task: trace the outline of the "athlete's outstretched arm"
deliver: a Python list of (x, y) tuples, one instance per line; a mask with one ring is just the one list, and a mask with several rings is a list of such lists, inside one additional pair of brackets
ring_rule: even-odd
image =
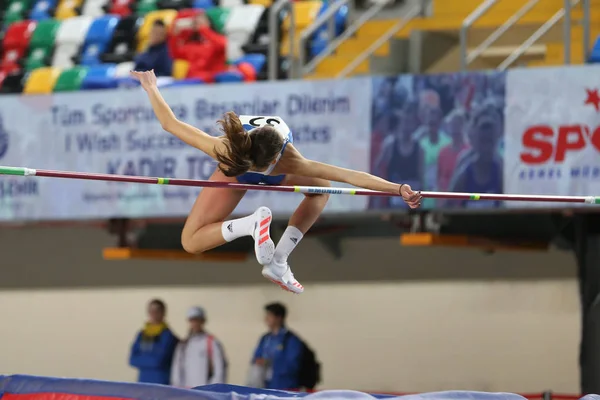
[(213, 158), (215, 158), (215, 147), (222, 145), (220, 139), (213, 137), (201, 130), (177, 119), (175, 115), (160, 93), (156, 83), (156, 77), (153, 71), (142, 72), (134, 71), (130, 74), (136, 79), (139, 80), (142, 86), (147, 93), (154, 112), (162, 127), (166, 131), (172, 134), (187, 144), (196, 148), (202, 151)]
[(284, 162), (287, 168), (287, 172), (299, 175), (313, 177), (333, 181), (347, 183), (357, 187), (394, 194), (401, 194), (405, 201), (413, 208), (419, 207), (420, 203), (421, 197), (419, 192), (414, 192), (409, 185), (393, 183), (365, 172), (358, 171), (339, 167), (307, 159), (301, 156), (299, 152), (291, 145), (290, 150), (286, 149), (287, 158)]

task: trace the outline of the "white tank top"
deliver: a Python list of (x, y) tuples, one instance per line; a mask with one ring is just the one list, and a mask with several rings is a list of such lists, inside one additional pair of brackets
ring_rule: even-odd
[(284, 143), (281, 150), (276, 159), (275, 163), (271, 164), (267, 170), (262, 172), (252, 171), (252, 173), (257, 173), (265, 175), (269, 175), (273, 170), (283, 154), (288, 143), (293, 143), (293, 136), (291, 130), (281, 118), (276, 116), (261, 116), (239, 115), (239, 118), (242, 123), (245, 130), (249, 132), (254, 129), (268, 125), (271, 125), (281, 136)]

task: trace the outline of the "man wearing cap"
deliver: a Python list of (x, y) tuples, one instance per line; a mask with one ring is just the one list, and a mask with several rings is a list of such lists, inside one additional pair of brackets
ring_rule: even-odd
[(190, 326), (188, 337), (180, 342), (175, 351), (171, 372), (171, 384), (178, 387), (191, 388), (210, 384), (225, 383), (227, 364), (222, 345), (215, 337), (204, 330), (204, 326), (206, 322), (206, 314), (203, 308), (199, 307), (193, 307), (188, 310), (187, 316)]

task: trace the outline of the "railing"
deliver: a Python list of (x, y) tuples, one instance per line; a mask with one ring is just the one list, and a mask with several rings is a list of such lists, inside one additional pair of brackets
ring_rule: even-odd
[(336, 78), (344, 78), (377, 50), (381, 46), (392, 38), (396, 33), (402, 29), (414, 18), (423, 14), (423, 8), (422, 3), (413, 5), (406, 14), (402, 18), (380, 37), (363, 51), (337, 74)]
[[(547, 21), (526, 40), (498, 66), (498, 70), (505, 70), (518, 59), (533, 45), (565, 16), (563, 44), (564, 42), (564, 64), (570, 64), (571, 48), (571, 8), (579, 4), (580, 0), (565, 0), (565, 6), (559, 10)], [(589, 50), (589, 9), (590, 5), (589, 1), (584, 0), (583, 4), (584, 8), (583, 28), (584, 32), (584, 55), (587, 59), (587, 54)]]
[[(464, 48), (466, 57), (462, 60), (466, 60), (463, 63), (465, 69), (478, 57), (506, 32), (516, 23), (540, 1), (538, 0), (529, 0), (517, 11), (509, 18), (508, 18), (504, 24), (499, 27), (493, 32), (476, 48), (472, 52), (468, 52), (467, 48), (467, 44), (461, 41), (461, 48)], [(466, 35), (465, 37), (465, 41), (466, 43)]]
[(278, 0), (271, 6), (269, 18), (269, 32), (270, 36), (268, 58), (268, 76), (269, 80), (277, 80), (279, 67), (279, 48), (280, 42), (279, 33), (280, 15), (283, 10), (287, 8), (290, 16), (290, 28), (288, 34), (288, 38), (290, 41), (290, 75), (295, 77), (295, 64), (293, 61), (293, 56), (295, 53), (295, 43), (296, 29), (295, 16), (292, 0)]
[(468, 53), (468, 45), (467, 41), (468, 37), (468, 32), (471, 26), (489, 10), (492, 6), (498, 2), (498, 0), (486, 0), (468, 15), (464, 20), (461, 26), (459, 34), (460, 48), (461, 70), (466, 71), (468, 65), (467, 61)]
[(333, 36), (329, 36), (330, 42), (325, 49), (309, 62), (307, 63), (307, 56), (306, 51), (307, 43), (310, 38), (323, 24), (331, 19), (334, 19), (336, 14), (340, 7), (353, 0), (338, 0), (323, 14), (312, 24), (302, 32), (300, 39), (300, 76), (303, 77), (309, 74), (324, 60), (328, 57), (344, 42), (355, 34), (358, 30), (361, 27), (383, 9), (391, 0), (383, 0), (374, 4), (361, 15), (357, 20), (352, 22), (338, 37)]

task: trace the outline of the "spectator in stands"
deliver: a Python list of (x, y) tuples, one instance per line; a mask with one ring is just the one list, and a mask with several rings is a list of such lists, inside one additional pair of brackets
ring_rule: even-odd
[(287, 312), (286, 308), (283, 304), (277, 303), (272, 303), (265, 306), (266, 315), (265, 320), (268, 330), (266, 334), (262, 336), (255, 351), (252, 361), (253, 365), (263, 369), (264, 371), (264, 385), (254, 385), (264, 387), (270, 389), (287, 389), (291, 390), (300, 388), (299, 376), (301, 365), (301, 357), (303, 350), (302, 341), (294, 334), (288, 330), (285, 323)]
[(186, 29), (179, 31), (180, 28), (176, 27), (171, 37), (171, 45), (173, 56), (177, 59), (184, 59), (190, 63), (190, 68), (188, 72), (188, 77), (193, 78), (199, 78), (206, 82), (213, 82), (215, 74), (223, 71), (227, 69), (226, 58), (226, 52), (227, 40), (225, 36), (221, 35), (211, 28), (210, 22), (204, 13), (200, 13), (194, 19), (192, 29)]
[(206, 315), (204, 309), (197, 307), (193, 307), (188, 310), (187, 315), (189, 323), (189, 332), (187, 338), (180, 342), (176, 348), (171, 371), (171, 384), (178, 387), (189, 388), (210, 384), (225, 383), (226, 379), (226, 372), (227, 364), (222, 345), (214, 336), (206, 332), (204, 328), (206, 321)]
[(156, 20), (151, 28), (148, 47), (145, 52), (138, 55), (136, 59), (135, 71), (145, 71), (154, 70), (154, 72), (157, 77), (164, 76), (170, 77), (172, 74), (173, 63), (167, 44), (167, 29), (164, 22), (161, 20)]
[(170, 378), (171, 367), (173, 356), (178, 340), (165, 322), (166, 306), (162, 300), (154, 299), (148, 304), (148, 313), (149, 319), (144, 328), (138, 333), (132, 346), (129, 363), (139, 370), (138, 382), (164, 384), (169, 384)]

